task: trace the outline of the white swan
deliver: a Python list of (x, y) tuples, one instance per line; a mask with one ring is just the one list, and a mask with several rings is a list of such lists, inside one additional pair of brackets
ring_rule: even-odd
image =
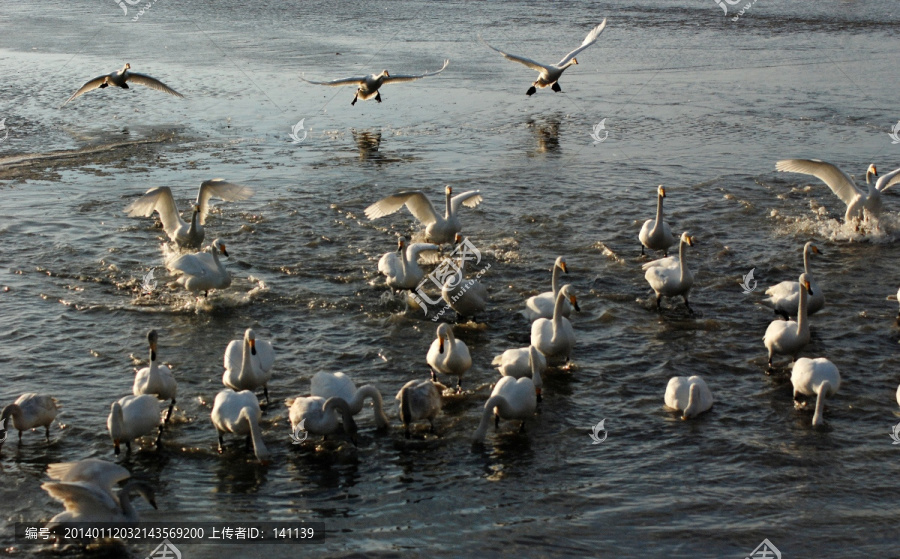
[(575, 56), (585, 49), (594, 44), (606, 25), (606, 18), (599, 25), (590, 31), (580, 46), (563, 57), (557, 64), (545, 65), (524, 57), (506, 53), (485, 42), (486, 46), (498, 52), (509, 60), (517, 62), (539, 72), (539, 77), (525, 93), (529, 96), (536, 92), (536, 87), (544, 88), (550, 86), (553, 91), (557, 92), (561, 91), (558, 81), (567, 67), (578, 64)]
[(434, 419), (442, 409), (442, 394), (446, 387), (438, 382), (426, 379), (421, 381), (413, 380), (406, 383), (396, 395), (399, 411), (399, 416), (405, 427), (405, 438), (410, 439), (410, 423), (420, 420), (427, 419), (431, 426), (430, 432), (435, 434)]
[(418, 263), (418, 257), (422, 252), (431, 250), (435, 251), (439, 250), (438, 245), (429, 243), (415, 243), (409, 244), (405, 237), (401, 237), (398, 241), (398, 251), (385, 253), (378, 262), (378, 269), (386, 278), (387, 285), (393, 289), (402, 290), (410, 290), (415, 289), (424, 277), (424, 272)]
[(900, 182), (900, 167), (883, 176), (874, 184), (869, 180), (871, 176), (877, 176), (877, 171), (875, 165), (871, 163), (866, 172), (866, 188), (859, 186), (849, 175), (834, 165), (820, 160), (792, 159), (777, 161), (776, 166), (776, 171), (800, 173), (815, 176), (827, 184), (831, 189), (847, 206), (844, 219), (846, 223), (854, 219), (859, 220), (868, 214), (876, 218), (881, 214), (883, 209), (882, 194), (891, 186)]
[(143, 394), (154, 395), (161, 400), (171, 400), (164, 422), (168, 422), (176, 402), (177, 390), (177, 385), (172, 372), (168, 366), (158, 364), (157, 357), (157, 351), (158, 335), (156, 330), (151, 330), (147, 336), (150, 349), (150, 357), (149, 366), (136, 371), (133, 387), (133, 395), (138, 396)]
[(120, 443), (124, 441), (129, 452), (131, 449), (131, 441), (156, 431), (157, 435), (156, 444), (159, 449), (162, 432), (162, 426), (160, 420), (159, 400), (155, 396), (147, 395), (126, 396), (113, 403), (107, 421), (107, 426), (114, 444), (114, 451), (117, 456), (120, 452)]
[(811, 359), (807, 358), (799, 358), (794, 364), (791, 374), (791, 380), (793, 387), (793, 396), (796, 401), (798, 394), (817, 397), (815, 410), (812, 422), (813, 427), (824, 424), (823, 414), (825, 398), (834, 396), (839, 389), (841, 382), (840, 374), (837, 367), (826, 358)]
[(773, 358), (774, 354), (791, 355), (795, 361), (797, 354), (808, 344), (810, 337), (810, 333), (807, 314), (807, 308), (808, 294), (812, 294), (808, 276), (804, 273), (799, 278), (799, 283), (801, 287), (797, 321), (776, 319), (769, 324), (763, 339), (768, 351), (768, 363), (770, 370), (773, 365)]
[(224, 243), (217, 239), (201, 252), (181, 256), (171, 263), (170, 267), (177, 273), (181, 274), (177, 281), (187, 289), (195, 293), (204, 292), (204, 296), (208, 296), (208, 291), (212, 289), (224, 289), (231, 285), (231, 275), (220, 262), (218, 256), (220, 251), (225, 258), (229, 256)]
[(499, 426), (500, 419), (521, 421), (520, 431), (525, 432), (525, 420), (533, 416), (537, 407), (536, 390), (531, 378), (525, 377), (516, 380), (512, 377), (503, 377), (498, 381), (484, 406), (480, 423), (473, 436), (473, 441), (477, 443), (483, 440), (493, 415), (495, 428)]
[(536, 390), (537, 401), (542, 402), (542, 374), (547, 370), (547, 359), (534, 345), (524, 348), (510, 349), (493, 359), (492, 365), (497, 366), (501, 376), (509, 376), (514, 378), (531, 377)]
[(683, 296), (688, 312), (693, 313), (688, 301), (688, 295), (694, 281), (694, 276), (687, 266), (685, 256), (685, 246), (694, 246), (694, 238), (684, 232), (681, 236), (679, 247), (679, 255), (660, 259), (645, 264), (641, 267), (645, 272), (645, 278), (656, 294), (656, 307), (660, 308), (662, 296), (670, 297)]
[(130, 64), (126, 63), (122, 69), (106, 75), (99, 76), (87, 82), (83, 85), (66, 100), (60, 107), (61, 108), (71, 101), (85, 93), (92, 90), (112, 86), (129, 89), (128, 82), (145, 86), (155, 90), (164, 92), (182, 99), (184, 96), (160, 81), (150, 76), (138, 73), (130, 72)]
[(641, 243), (641, 253), (643, 256), (645, 247), (651, 250), (663, 250), (666, 257), (668, 256), (668, 249), (679, 240), (673, 235), (669, 224), (664, 221), (663, 210), (663, 200), (666, 196), (664, 187), (659, 184), (658, 189), (657, 211), (655, 219), (645, 221), (639, 234), (639, 239)]
[(302, 428), (309, 433), (326, 437), (337, 432), (339, 428), (338, 413), (342, 418), (343, 430), (355, 446), (356, 440), (357, 426), (353, 418), (353, 414), (347, 402), (341, 398), (334, 397), (327, 399), (315, 396), (299, 397), (287, 400), (286, 404), (289, 408), (289, 416), (294, 432), (302, 423)]
[(264, 340), (257, 340), (253, 328), (248, 328), (245, 332), (243, 340), (232, 340), (225, 349), (224, 362), (225, 369), (222, 379), (224, 385), (236, 391), (248, 390), (252, 392), (263, 386), (267, 407), (269, 403), (267, 384), (271, 378), (275, 355), (271, 342)]
[(479, 190), (467, 191), (452, 197), (452, 189), (448, 184), (445, 188), (446, 201), (444, 217), (440, 216), (431, 202), (422, 191), (405, 191), (385, 198), (371, 205), (365, 209), (365, 215), (371, 220), (388, 215), (393, 214), (405, 205), (416, 219), (425, 226), (426, 240), (436, 244), (445, 244), (454, 242), (457, 233), (461, 232), (462, 226), (457, 214), (461, 206), (473, 208), (479, 205), (483, 199)]
[(463, 254), (459, 259), (458, 272), (454, 274), (449, 274), (444, 280), (441, 292), (443, 300), (456, 312), (459, 318), (466, 317), (472, 318), (484, 311), (487, 305), (488, 295), (487, 288), (476, 278), (465, 279), (465, 269), (468, 259)]
[(426, 356), (426, 360), (432, 370), (432, 380), (437, 380), (436, 373), (458, 377), (457, 392), (461, 391), (461, 379), (472, 366), (472, 360), (466, 344), (461, 340), (456, 339), (449, 324), (443, 323), (438, 326), (436, 333), (436, 339), (432, 342)]
[[(549, 319), (553, 316), (553, 312), (557, 296), (559, 292), (559, 280), (560, 272), (568, 273), (565, 257), (559, 256), (556, 260), (552, 270), (551, 285), (551, 291), (541, 293), (531, 297), (526, 300), (526, 309), (522, 312), (531, 323), (539, 318), (545, 318)], [(562, 311), (562, 316), (567, 317), (571, 315), (572, 309), (571, 305), (566, 299)]]
[(58, 413), (59, 408), (57, 400), (50, 396), (33, 393), (24, 393), (15, 402), (4, 407), (0, 415), (0, 420), (2, 424), (0, 431), (0, 450), (6, 437), (9, 427), (9, 423), (11, 419), (13, 427), (18, 430), (18, 438), (21, 443), (22, 431), (45, 426), (45, 433), (48, 443), (50, 437), (49, 428)]
[(380, 391), (373, 385), (365, 385), (358, 388), (350, 378), (342, 372), (330, 373), (320, 371), (313, 376), (311, 383), (311, 395), (327, 399), (334, 397), (340, 398), (347, 402), (352, 414), (356, 415), (361, 412), (366, 399), (371, 399), (373, 406), (376, 424), (379, 429), (383, 429), (389, 427), (389, 421), (383, 410), (383, 400)]
[(694, 417), (710, 409), (713, 404), (713, 397), (706, 383), (700, 376), (695, 375), (690, 377), (672, 377), (667, 384), (664, 400), (667, 407), (680, 411), (684, 420)]
[(204, 226), (209, 210), (209, 202), (212, 197), (228, 201), (238, 201), (248, 199), (253, 193), (253, 189), (218, 178), (202, 182), (199, 189), (196, 200), (192, 207), (192, 216), (189, 224), (184, 221), (178, 211), (170, 187), (157, 187), (149, 190), (137, 200), (128, 205), (124, 210), (129, 216), (150, 217), (154, 211), (158, 212), (167, 236), (181, 248), (199, 248), (205, 236)]
[(575, 335), (571, 324), (568, 319), (562, 316), (563, 301), (568, 300), (576, 311), (580, 310), (574, 290), (571, 285), (567, 284), (561, 288), (557, 297), (552, 320), (541, 318), (532, 323), (531, 334), (531, 345), (548, 358), (548, 363), (555, 358), (562, 358), (568, 362), (571, 351), (575, 344)]
[(101, 486), (90, 481), (51, 481), (42, 483), (41, 487), (53, 498), (63, 503), (66, 510), (54, 516), (47, 524), (48, 528), (63, 527), (70, 523), (77, 522), (104, 523), (111, 522), (135, 524), (141, 519), (131, 502), (131, 494), (135, 492), (144, 497), (150, 505), (157, 509), (153, 488), (146, 482), (131, 480), (114, 495)]
[(358, 86), (356, 93), (350, 105), (355, 105), (358, 99), (367, 100), (374, 98), (377, 102), (381, 102), (379, 90), (382, 86), (389, 83), (410, 82), (426, 77), (436, 75), (442, 72), (449, 65), (449, 60), (445, 60), (442, 67), (438, 70), (417, 75), (397, 75), (391, 76), (386, 69), (378, 74), (373, 74), (361, 77), (353, 77), (324, 82), (310, 81), (301, 76), (301, 80), (314, 85), (339, 86), (350, 85)]
[(899, 406), (900, 404), (900, 387), (899, 385), (896, 394), (896, 399), (898, 403)]
[(65, 482), (76, 482), (81, 481), (93, 483), (104, 490), (111, 496), (118, 499), (112, 490), (118, 483), (130, 478), (130, 472), (123, 467), (105, 460), (91, 458), (86, 460), (49, 464), (47, 470), (47, 475), (53, 480)]
[[(784, 281), (767, 289), (765, 294), (770, 296), (762, 301), (762, 303), (773, 308), (775, 312), (786, 319), (792, 316), (797, 316), (801, 289), (799, 283), (795, 281)], [(820, 250), (811, 242), (807, 242), (803, 249), (803, 256), (804, 272), (808, 277), (813, 295), (809, 297), (807, 305), (807, 315), (811, 315), (822, 309), (825, 303), (824, 293), (813, 279), (809, 269), (809, 253), (822, 254)]]
[(256, 457), (263, 465), (269, 464), (271, 457), (262, 437), (262, 433), (259, 423), (262, 413), (257, 397), (253, 392), (246, 390), (237, 392), (227, 387), (217, 394), (211, 414), (211, 420), (218, 432), (218, 452), (223, 454), (223, 434), (232, 433), (238, 436), (246, 436), (248, 440), (248, 448), (251, 443)]

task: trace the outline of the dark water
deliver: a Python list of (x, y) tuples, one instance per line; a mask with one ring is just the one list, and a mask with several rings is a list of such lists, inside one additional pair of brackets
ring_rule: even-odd
[[(162, 452), (139, 447), (121, 463), (157, 487), (158, 512), (139, 504), (144, 520), (305, 520), (325, 523), (334, 537), (313, 548), (265, 546), (239, 549), (244, 556), (348, 555), (523, 556), (745, 557), (766, 537), (787, 557), (896, 557), (896, 512), (890, 500), (900, 474), (889, 434), (897, 421), (898, 331), (894, 324), (900, 252), (900, 203), (890, 191), (879, 229), (863, 235), (840, 224), (844, 206), (814, 178), (774, 173), (776, 159), (819, 157), (860, 176), (873, 161), (882, 173), (897, 166), (900, 150), (887, 134), (896, 121), (898, 4), (887, 1), (757, 2), (735, 23), (712, 0), (685, 2), (214, 2), (158, 0), (135, 23), (112, 1), (3, 3), (0, 12), (0, 111), (9, 135), (0, 145), (0, 287), (0, 403), (32, 390), (56, 395), (64, 407), (48, 447), (36, 433), (2, 451), (3, 554), (45, 557), (53, 552), (12, 542), (12, 522), (47, 520), (62, 509), (40, 487), (48, 463), (94, 457), (114, 459), (105, 423), (110, 403), (129, 392), (148, 328), (160, 331), (160, 357), (175, 368), (180, 402)], [(450, 401), (437, 422), (438, 438), (404, 440), (392, 398), (406, 381), (427, 375), (425, 356), (436, 326), (387, 297), (376, 260), (417, 227), (406, 213), (369, 222), (362, 209), (396, 190), (425, 189), (437, 200), (444, 185), (483, 191), (484, 204), (462, 214), (465, 232), (490, 264), (491, 307), (478, 324), (455, 327), (474, 355), (465, 397)], [(479, 449), (468, 443), (497, 374), (489, 363), (503, 350), (528, 344), (529, 324), (517, 313), (526, 297), (549, 288), (549, 266), (564, 254), (583, 309), (573, 320), (578, 338), (571, 370), (547, 374), (543, 405), (523, 436), (507, 423)], [(150, 186), (169, 185), (184, 209), (200, 181), (215, 177), (246, 183), (257, 191), (251, 200), (216, 207), (206, 237), (226, 240), (233, 286), (203, 302), (168, 288), (160, 232), (150, 219), (128, 218), (121, 209)], [(813, 239), (825, 255), (812, 261), (812, 273), (826, 293), (827, 307), (812, 318), (812, 341), (802, 355), (832, 359), (844, 376), (840, 394), (828, 402), (825, 430), (811, 429), (811, 412), (794, 409), (787, 369), (767, 377), (762, 336), (772, 315), (758, 303), (766, 286), (799, 275), (802, 244)], [(209, 412), (221, 382), (223, 348), (250, 326), (276, 346), (277, 358), (263, 430), (274, 463), (262, 468), (238, 444), (219, 457)], [(377, 434), (370, 409), (362, 412), (359, 444), (291, 445), (285, 399), (307, 393), (313, 373), (339, 370), (382, 389), (395, 428)], [(667, 186), (667, 220), (698, 240), (687, 261), (696, 274), (692, 318), (674, 302), (656, 314), (640, 267), (638, 230), (654, 214), (656, 185)], [(605, 16), (608, 29), (560, 82), (565, 93), (524, 96), (534, 74), (486, 49), (477, 38), (539, 60), (556, 61)], [(452, 63), (440, 77), (386, 87), (382, 103), (349, 104), (354, 92), (302, 83), (371, 72), (416, 73), (439, 68), (444, 57)], [(669, 376), (703, 374), (717, 401), (710, 413), (685, 423), (662, 407)], [(161, 79), (187, 96), (183, 101), (144, 88), (92, 92), (58, 110), (78, 84), (125, 64)], [(185, 557), (218, 557), (237, 549), (207, 545), (183, 547)], [(139, 297), (141, 278), (152, 268), (160, 284), (154, 297)], [(592, 446), (590, 428), (604, 418), (610, 437)], [(745, 296), (738, 283), (753, 268), (760, 289)], [(608, 139), (595, 145), (589, 133), (604, 117)], [(288, 135), (301, 118), (308, 136), (297, 146)], [(154, 546), (133, 544), (128, 551), (143, 558)]]

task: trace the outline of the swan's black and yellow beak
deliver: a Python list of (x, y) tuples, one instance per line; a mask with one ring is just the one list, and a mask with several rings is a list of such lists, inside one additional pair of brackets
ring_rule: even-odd
[(666, 197), (666, 193), (665, 189), (661, 184), (658, 188), (658, 192), (659, 196), (664, 198)]
[(439, 339), (439, 353), (443, 354), (444, 350), (444, 339), (445, 338), (441, 337)]
[(810, 248), (811, 252), (815, 253), (816, 254), (823, 254), (815, 245), (811, 245)]
[(226, 249), (226, 245), (225, 244), (220, 242), (219, 245), (220, 250), (223, 255), (223, 256), (228, 257), (229, 255)]
[(693, 247), (695, 243), (694, 239), (695, 238), (691, 236), (687, 236), (687, 243), (688, 245)]
[(445, 188), (445, 194), (449, 196), (452, 195), (452, 187), (449, 185), (448, 184)]
[(559, 267), (564, 273), (568, 273), (568, 271), (567, 266), (565, 262), (561, 262)]
[(255, 347), (255, 339), (250, 339), (249, 342), (251, 351), (251, 355), (256, 355), (257, 353)]
[(576, 296), (572, 294), (569, 298), (569, 300), (574, 309), (578, 312), (580, 312), (580, 308), (577, 302)]
[(809, 295), (813, 295), (813, 291), (812, 290), (809, 282), (808, 281), (804, 281), (804, 286), (806, 289)]
[(402, 238), (398, 240), (398, 246), (397, 250), (398, 254), (402, 254), (404, 246), (404, 241)]
[(576, 64), (577, 66), (578, 62), (576, 58), (575, 58), (572, 59), (572, 64)]

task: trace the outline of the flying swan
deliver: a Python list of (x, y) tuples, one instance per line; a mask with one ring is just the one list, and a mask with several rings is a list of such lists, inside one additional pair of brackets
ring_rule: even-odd
[(411, 82), (422, 78), (439, 74), (448, 66), (450, 60), (445, 60), (442, 67), (438, 70), (417, 75), (399, 75), (391, 76), (386, 69), (380, 73), (361, 77), (353, 77), (324, 82), (310, 81), (301, 76), (301, 80), (314, 85), (337, 86), (352, 85), (357, 87), (356, 93), (350, 105), (355, 105), (358, 99), (367, 100), (374, 98), (377, 102), (381, 103), (381, 98), (379, 90), (383, 85), (390, 83)]
[(87, 82), (83, 85), (59, 107), (61, 108), (71, 101), (85, 93), (100, 88), (105, 88), (109, 86), (119, 87), (125, 89), (129, 89), (128, 82), (139, 84), (181, 98), (185, 97), (184, 96), (155, 78), (143, 74), (130, 72), (130, 64), (127, 62), (121, 70), (105, 75), (99, 76)]

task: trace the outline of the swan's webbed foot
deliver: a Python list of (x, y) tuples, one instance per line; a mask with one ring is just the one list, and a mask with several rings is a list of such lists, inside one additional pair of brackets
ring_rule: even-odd
[(264, 385), (264, 394), (266, 401), (266, 407), (267, 409), (270, 403), (269, 400), (267, 385)]
[(169, 407), (165, 418), (164, 423), (168, 423), (175, 405), (176, 405), (176, 400), (177, 399), (173, 398)]
[(108, 87), (108, 83), (106, 83), (104, 82), (98, 87), (102, 89)]
[(526, 92), (526, 95), (529, 96), (534, 95), (532, 94), (536, 93), (536, 87), (532, 85)]
[(218, 436), (218, 449), (217, 447), (218, 454), (223, 454), (224, 450), (224, 441), (221, 432)]
[(554, 82), (554, 83), (551, 87), (552, 90), (557, 93), (562, 91), (560, 86), (559, 86), (558, 82)]
[(437, 382), (437, 378), (436, 373), (433, 369), (429, 372), (431, 372), (431, 378), (432, 382)]
[(161, 450), (161, 438), (164, 430), (164, 426), (160, 425), (158, 428), (158, 434), (155, 445), (157, 450)]
[(49, 443), (50, 439), (50, 433), (49, 424), (45, 426), (46, 433), (45, 431), (46, 438)]
[(495, 413), (495, 429), (498, 429), (499, 427), (500, 418), (498, 414)]
[(130, 88), (127, 83), (123, 83), (120, 87), (124, 89), (130, 89)]
[(354, 97), (352, 101), (351, 102), (351, 106), (355, 105), (357, 101), (358, 97), (358, 92)]
[(114, 442), (114, 453), (117, 457), (120, 453), (120, 446), (118, 442)]
[(661, 310), (661, 295), (658, 295), (656, 299), (656, 308), (658, 311)]
[(23, 433), (20, 429), (18, 432), (18, 440), (21, 445), (22, 436), (22, 432)]
[(461, 379), (462, 378), (458, 377), (458, 381), (456, 389), (456, 393), (458, 394), (462, 393), (461, 383)]
[(380, 94), (380, 92), (379, 91), (376, 95), (375, 100), (379, 103), (383, 102), (382, 101)]
[(685, 304), (688, 311), (691, 316), (694, 316), (695, 314), (692, 308), (690, 306), (687, 298), (685, 295)]

